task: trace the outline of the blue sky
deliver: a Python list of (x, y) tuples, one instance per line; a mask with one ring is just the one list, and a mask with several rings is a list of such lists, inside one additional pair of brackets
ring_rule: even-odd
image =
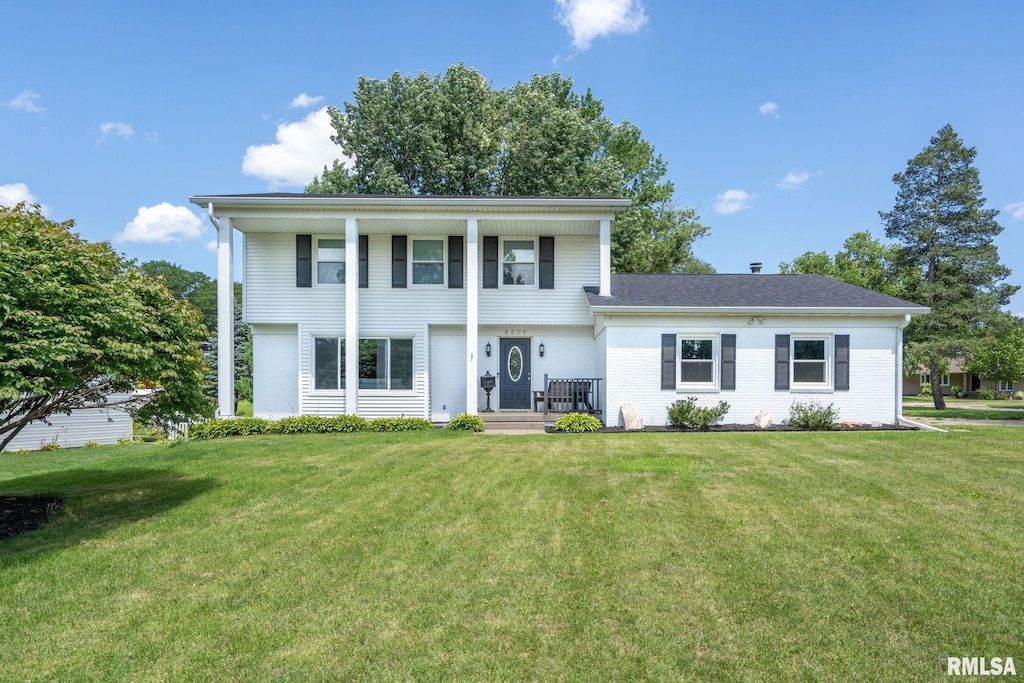
[[(891, 177), (947, 122), (976, 150), (987, 206), (1001, 210), (1000, 253), (1016, 284), (1024, 283), (1024, 3), (1017, 0), (906, 2), (694, 2), (666, 0), (570, 0), (390, 2), (220, 3), (21, 2), (0, 0), (5, 27), (0, 53), (0, 204), (26, 199), (42, 204), (51, 219), (74, 219), (83, 238), (109, 241), (137, 260), (165, 259), (214, 274), (213, 230), (188, 195), (298, 190), (335, 152), (322, 108), (349, 100), (359, 75), (381, 79), (393, 73), (437, 73), (460, 61), (479, 70), (498, 88), (540, 73), (561, 72), (602, 99), (610, 118), (635, 122), (667, 162), (679, 205), (695, 206), (712, 234), (698, 243), (696, 252), (721, 272), (745, 272), (750, 261), (763, 261), (766, 273), (808, 249), (835, 252), (853, 231), (884, 233), (877, 211), (891, 209), (897, 191)], [(1024, 294), (1016, 295), (1011, 310), (1024, 314)]]

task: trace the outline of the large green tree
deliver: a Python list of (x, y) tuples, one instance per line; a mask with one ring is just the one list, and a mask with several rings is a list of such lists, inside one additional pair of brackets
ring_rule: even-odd
[(887, 244), (875, 238), (867, 230), (855, 233), (846, 239), (841, 250), (833, 257), (826, 252), (805, 252), (790, 262), (779, 263), (780, 273), (819, 274), (896, 297), (905, 298), (914, 287), (920, 276), (918, 268), (900, 261), (900, 248), (894, 244)]
[(352, 102), (329, 109), (337, 143), (352, 166), (335, 163), (307, 186), (306, 192), (392, 194), (548, 196), (612, 196), (632, 199), (632, 207), (617, 217), (612, 237), (612, 266), (618, 272), (711, 271), (710, 266), (693, 255), (693, 243), (708, 232), (693, 209), (676, 207), (666, 164), (632, 122), (615, 123), (604, 114), (603, 104), (589, 92), (577, 94), (572, 80), (557, 74), (539, 75), (506, 89), (493, 89), (477, 71), (459, 64), (438, 75), (394, 75), (383, 80), (360, 78)]
[(917, 269), (921, 275), (906, 298), (932, 308), (929, 314), (915, 318), (906, 331), (908, 356), (922, 358), (931, 376), (933, 398), (936, 409), (945, 409), (945, 404), (938, 384), (948, 365), (949, 359), (962, 354), (976, 342), (979, 333), (998, 323), (1003, 307), (1018, 287), (1004, 283), (1011, 271), (1000, 262), (994, 239), (1003, 229), (996, 220), (998, 210), (986, 209), (978, 170), (973, 166), (977, 150), (966, 146), (948, 123), (931, 139), (930, 144), (910, 160), (905, 171), (893, 175), (898, 191), (893, 210), (879, 213), (886, 226), (886, 236), (899, 242), (899, 265)]
[(1018, 383), (1024, 381), (1024, 318), (1007, 315), (1005, 324), (995, 326), (993, 333), (986, 335), (972, 348), (965, 353), (965, 366), (971, 373), (988, 380)]
[[(87, 243), (71, 232), (73, 222), (57, 223), (44, 218), (37, 208), (21, 205), (11, 208), (0, 207), (0, 449), (30, 422), (98, 403), (120, 403), (137, 418), (149, 422), (177, 422), (212, 413), (212, 404), (202, 393), (203, 356), (199, 346), (206, 332), (197, 309), (175, 298), (162, 283), (146, 275), (104, 243)], [(157, 389), (145, 395), (131, 394), (138, 385)]]
[(144, 273), (152, 277), (161, 279), (176, 298), (188, 301), (202, 313), (204, 323), (211, 333), (215, 333), (217, 324), (217, 300), (216, 281), (200, 271), (190, 271), (177, 264), (162, 260), (142, 262), (138, 267)]

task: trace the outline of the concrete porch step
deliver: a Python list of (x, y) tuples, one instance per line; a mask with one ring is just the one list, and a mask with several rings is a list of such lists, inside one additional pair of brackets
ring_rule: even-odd
[[(504, 411), (491, 413), (479, 413), (485, 424), (485, 433), (498, 434), (511, 434), (544, 433), (546, 417), (543, 413), (537, 413), (529, 411)], [(548, 420), (554, 419), (547, 415)]]

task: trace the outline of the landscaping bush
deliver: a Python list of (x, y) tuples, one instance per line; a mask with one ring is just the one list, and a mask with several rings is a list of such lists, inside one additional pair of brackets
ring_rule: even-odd
[(667, 408), (669, 421), (673, 426), (704, 430), (722, 419), (729, 409), (729, 403), (722, 401), (712, 408), (703, 408), (696, 405), (698, 399), (692, 396), (677, 401)]
[(566, 414), (559, 418), (554, 423), (553, 428), (557, 431), (576, 433), (593, 432), (599, 430), (602, 426), (601, 421), (596, 417), (592, 415), (575, 412)]
[(930, 383), (922, 385), (921, 390), (921, 395), (927, 397), (932, 397), (933, 395), (932, 388)]
[(789, 418), (783, 423), (794, 426), (821, 431), (834, 429), (838, 420), (839, 412), (831, 403), (826, 407), (815, 401), (807, 403), (795, 402), (791, 405)]
[(364, 431), (368, 429), (366, 420), (358, 416), (348, 415), (341, 415), (330, 417), (308, 415), (283, 418), (271, 424), (270, 432), (281, 434), (316, 433), (346, 433)]
[(483, 420), (479, 416), (463, 413), (453, 418), (446, 427), (450, 430), (463, 431), (482, 432), (486, 429)]
[(40, 451), (45, 451), (43, 452), (61, 450), (62, 448), (61, 444), (54, 442), (49, 442), (41, 445)]
[(1017, 391), (1014, 395), (1014, 399), (1017, 400), (1024, 400), (1024, 391)]
[(962, 390), (959, 385), (952, 385), (950, 389), (952, 396), (960, 398), (961, 396)]
[(370, 431), (379, 432), (400, 432), (407, 431), (428, 430), (433, 429), (433, 424), (429, 421), (422, 418), (400, 417), (393, 417), (389, 418), (377, 418), (369, 421), (367, 425)]
[(977, 390), (977, 398), (983, 400), (993, 400), (995, 397), (995, 391), (990, 388), (984, 387)]
[(189, 430), (189, 438), (194, 439), (207, 439), (268, 433), (271, 429), (272, 422), (261, 418), (238, 418), (236, 419), (216, 419), (192, 425)]

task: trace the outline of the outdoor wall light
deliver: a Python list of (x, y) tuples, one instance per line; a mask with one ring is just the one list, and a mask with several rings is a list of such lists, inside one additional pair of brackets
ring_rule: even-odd
[(490, 357), (492, 352), (492, 347), (490, 342), (486, 342), (488, 343), (485, 346), (485, 353), (487, 357)]
[(545, 354), (545, 347), (543, 343), (540, 343), (538, 349), (540, 357), (543, 357)]

